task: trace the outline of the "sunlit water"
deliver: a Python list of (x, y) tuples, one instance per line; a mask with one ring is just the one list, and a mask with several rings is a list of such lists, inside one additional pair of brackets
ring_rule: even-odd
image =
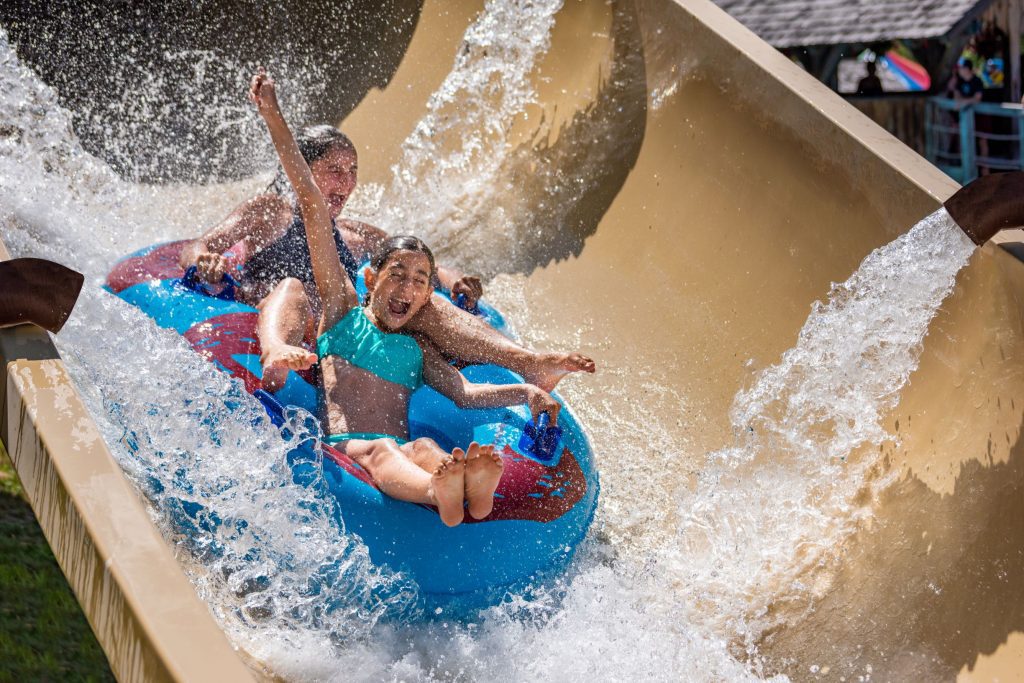
[[(643, 496), (641, 479), (605, 492), (593, 532), (571, 570), (560, 582), (481, 613), (471, 623), (423, 625), (414, 619), (416, 585), (399, 573), (372, 565), (361, 542), (338, 527), (323, 491), (293, 485), (284, 459), (291, 443), (267, 422), (260, 406), (237, 385), (199, 359), (175, 333), (156, 328), (144, 315), (98, 288), (114, 260), (152, 242), (193, 235), (264, 185), (271, 173), (228, 187), (149, 187), (125, 182), (80, 149), (68, 114), (0, 36), (0, 236), (14, 254), (48, 257), (76, 268), (88, 276), (82, 299), (56, 342), (114, 454), (149, 502), (154, 520), (177, 553), (198, 592), (233, 641), (284, 676), (298, 680), (737, 680), (759, 678), (756, 637), (774, 624), (770, 605), (804, 599), (830, 548), (871, 511), (857, 494), (885, 486), (867, 475), (883, 438), (882, 420), (916, 365), (927, 326), (973, 248), (942, 211), (924, 220), (904, 236), (871, 254), (852, 277), (815, 306), (793, 347), (737, 396), (731, 412), (736, 443), (706, 456), (697, 488), (668, 501)], [(407, 142), (393, 183), (352, 198), (385, 226), (426, 208), (432, 225), (459, 229), (459, 212), (444, 206), (454, 195), (484, 205), (510, 121), (533, 97), (528, 75), (547, 43), (558, 2), (491, 3), (467, 33), (466, 44), (425, 118)], [(668, 530), (669, 544), (620, 548), (612, 540), (627, 522), (623, 510), (650, 519), (670, 510), (679, 527)], [(569, 391), (588, 427), (596, 433), (615, 428), (598, 399)], [(197, 500), (220, 522), (209, 531), (182, 528), (182, 506)], [(648, 425), (652, 438), (672, 441), (674, 448), (651, 448), (667, 458), (686, 446), (675, 425)], [(470, 107), (458, 103), (497, 75), (508, 90), (481, 95)], [(254, 114), (230, 109), (226, 116), (258, 129)], [(598, 465), (606, 471), (630, 466), (598, 453)], [(301, 436), (311, 423), (298, 413), (290, 426)], [(437, 152), (446, 136), (466, 141)]]

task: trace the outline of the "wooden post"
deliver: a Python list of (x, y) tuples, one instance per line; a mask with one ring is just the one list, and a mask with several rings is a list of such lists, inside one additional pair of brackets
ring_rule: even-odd
[(1014, 120), (1018, 137), (1018, 156), (1017, 161), (1019, 170), (1024, 170), (1024, 112), (1018, 111)]
[(818, 79), (834, 90), (838, 90), (837, 69), (838, 64), (843, 55), (845, 45), (839, 44), (831, 46), (819, 66)]
[(935, 135), (933, 128), (936, 117), (936, 109), (930, 97), (925, 104), (925, 159), (938, 166), (939, 162), (936, 152)]
[(1009, 42), (1007, 60), (1008, 73), (1010, 78), (1010, 85), (1009, 96), (1011, 102), (1021, 102), (1020, 47), (1022, 10), (1024, 6), (1021, 0), (1009, 0), (1007, 11), (1007, 31), (1009, 35)]
[(975, 163), (975, 119), (973, 106), (967, 104), (959, 112), (960, 151), (961, 155), (962, 184), (966, 184), (977, 177), (977, 169)]

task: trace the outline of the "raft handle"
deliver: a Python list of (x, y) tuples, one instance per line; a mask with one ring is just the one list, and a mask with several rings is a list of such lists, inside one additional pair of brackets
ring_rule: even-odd
[(222, 289), (218, 292), (214, 292), (210, 287), (212, 286), (200, 281), (197, 277), (197, 267), (193, 265), (187, 268), (181, 280), (182, 286), (189, 290), (214, 298), (227, 301), (236, 301), (236, 290), (240, 288), (240, 283), (232, 276), (228, 273), (224, 273), (221, 281)]
[(562, 433), (562, 427), (550, 424), (550, 415), (546, 412), (542, 412), (536, 422), (532, 417), (525, 425), (519, 443), (519, 449), (523, 452), (529, 454), (539, 461), (548, 462), (555, 458), (561, 441)]
[(477, 302), (470, 306), (467, 303), (467, 296), (463, 293), (459, 293), (455, 298), (454, 302), (456, 306), (474, 315), (480, 316), (484, 315)]

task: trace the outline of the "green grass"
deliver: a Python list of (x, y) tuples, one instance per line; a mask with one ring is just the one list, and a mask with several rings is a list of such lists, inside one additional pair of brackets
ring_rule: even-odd
[(109, 666), (28, 505), (16, 474), (0, 443), (0, 682), (31, 681), (114, 681)]

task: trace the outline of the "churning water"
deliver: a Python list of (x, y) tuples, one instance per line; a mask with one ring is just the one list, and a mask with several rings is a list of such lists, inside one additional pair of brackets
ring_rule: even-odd
[[(288, 439), (268, 423), (261, 408), (242, 388), (196, 356), (176, 333), (156, 328), (143, 314), (99, 289), (114, 260), (148, 243), (194, 235), (265, 184), (273, 171), (230, 185), (148, 186), (125, 181), (83, 150), (54, 93), (23, 65), (0, 32), (0, 236), (14, 254), (51, 258), (83, 271), (88, 279), (79, 306), (56, 342), (116, 458), (150, 504), (153, 516), (200, 594), (234, 643), (294, 680), (626, 680), (758, 680), (757, 638), (780, 617), (768, 608), (809, 593), (814, 569), (869, 510), (858, 495), (886, 484), (867, 476), (883, 437), (882, 422), (916, 365), (926, 329), (973, 248), (942, 211), (868, 257), (857, 271), (814, 307), (793, 348), (736, 397), (731, 416), (736, 436), (733, 446), (708, 454), (697, 487), (673, 500), (645, 498), (641, 486), (605, 495), (594, 530), (572, 569), (562, 580), (483, 612), (471, 623), (421, 623), (414, 619), (416, 585), (399, 573), (372, 564), (359, 540), (337, 524), (323, 490), (293, 485), (284, 458), (294, 440), (315, 428), (304, 414), (293, 415)], [(406, 145), (391, 186), (364, 194), (365, 206), (387, 206), (377, 217), (385, 226), (426, 208), (432, 224), (459, 229), (460, 217), (444, 201), (469, 193), (475, 206), (485, 205), (510, 122), (533, 97), (528, 75), (546, 47), (559, 1), (490, 3), (469, 30), (453, 69)], [(606, 538), (607, 510), (639, 506), (653, 517), (670, 506), (682, 522), (662, 547), (622, 551)], [(215, 524), (189, 524), (183, 510), (199, 499)], [(224, 117), (255, 127), (255, 113), (229, 109)], [(598, 452), (598, 465), (607, 470), (622, 465)], [(650, 457), (677, 457), (658, 448)], [(598, 420), (590, 429), (612, 429)]]

